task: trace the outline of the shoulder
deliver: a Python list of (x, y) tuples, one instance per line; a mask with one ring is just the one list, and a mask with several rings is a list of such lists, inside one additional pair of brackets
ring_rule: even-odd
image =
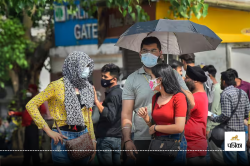
[(63, 84), (64, 83), (63, 78), (60, 78), (60, 79), (53, 81), (49, 84), (51, 84), (55, 85), (59, 84)]
[[(124, 91), (119, 87), (116, 88), (109, 93), (113, 96), (116, 95), (114, 96), (118, 96), (122, 95), (122, 91)], [(117, 86), (119, 86), (118, 84)]]
[(174, 102), (182, 101), (186, 101), (186, 98), (184, 94), (180, 92), (174, 95), (173, 96)]
[(135, 77), (139, 75), (139, 70), (141, 69), (139, 69), (137, 70), (132, 73), (127, 77), (126, 82), (129, 81), (133, 81)]

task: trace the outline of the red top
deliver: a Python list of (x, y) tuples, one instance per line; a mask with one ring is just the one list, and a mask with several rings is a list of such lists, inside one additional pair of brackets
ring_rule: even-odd
[[(25, 110), (24, 112), (14, 112), (13, 115), (20, 116), (22, 116), (22, 126), (27, 126), (31, 125), (32, 121), (33, 121), (30, 115), (26, 109)], [(40, 113), (42, 114), (46, 114), (46, 110), (47, 111), (45, 106), (43, 103), (40, 107)]]
[[(194, 107), (190, 112), (190, 117), (185, 127), (185, 135), (187, 142), (187, 150), (207, 150), (206, 128), (207, 123), (208, 107), (208, 100), (206, 92), (198, 92), (193, 94), (195, 102), (195, 106)], [(186, 156), (188, 158), (202, 156), (206, 156), (207, 151), (187, 151)]]
[[(157, 125), (166, 125), (175, 124), (175, 117), (186, 117), (187, 108), (187, 104), (185, 96), (183, 93), (176, 93), (178, 94), (174, 95), (173, 96), (167, 104), (163, 105), (160, 108), (156, 101), (155, 107), (152, 113), (152, 117)], [(156, 136), (169, 135), (169, 134), (157, 132), (155, 134)], [(153, 107), (156, 97), (156, 95), (154, 95), (152, 101), (152, 107)]]

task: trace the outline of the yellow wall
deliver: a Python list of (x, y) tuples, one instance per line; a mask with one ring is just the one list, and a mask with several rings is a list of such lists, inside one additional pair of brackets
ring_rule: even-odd
[[(222, 40), (223, 43), (240, 42), (250, 42), (250, 12), (226, 9), (221, 8), (209, 7), (208, 11), (208, 15), (204, 18), (202, 17), (198, 20), (194, 16), (189, 20), (199, 24), (205, 25), (215, 32), (223, 41)], [(162, 19), (168, 15), (169, 3), (160, 1), (158, 3), (157, 1), (156, 12), (156, 19)]]

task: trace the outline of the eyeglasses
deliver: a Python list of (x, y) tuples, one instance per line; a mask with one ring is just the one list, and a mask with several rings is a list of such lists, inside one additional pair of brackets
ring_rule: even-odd
[(141, 54), (149, 53), (149, 52), (153, 54), (160, 52), (156, 49), (149, 50), (143, 49), (141, 52)]

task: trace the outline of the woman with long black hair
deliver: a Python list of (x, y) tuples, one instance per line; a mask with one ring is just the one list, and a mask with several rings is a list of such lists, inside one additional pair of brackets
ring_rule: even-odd
[(161, 137), (173, 139), (180, 142), (180, 150), (174, 160), (169, 160), (163, 157), (162, 159), (149, 157), (148, 164), (186, 164), (186, 155), (187, 143), (184, 134), (184, 130), (185, 124), (188, 118), (189, 110), (187, 97), (185, 95), (182, 91), (178, 82), (174, 74), (173, 69), (169, 65), (165, 64), (159, 64), (152, 68), (151, 80), (149, 80), (149, 84), (150, 88), (154, 91), (159, 91), (153, 96), (152, 103), (152, 122), (147, 112), (147, 108), (142, 107), (138, 111), (138, 115), (141, 116), (149, 127), (149, 132), (151, 135), (155, 134), (155, 137)]

